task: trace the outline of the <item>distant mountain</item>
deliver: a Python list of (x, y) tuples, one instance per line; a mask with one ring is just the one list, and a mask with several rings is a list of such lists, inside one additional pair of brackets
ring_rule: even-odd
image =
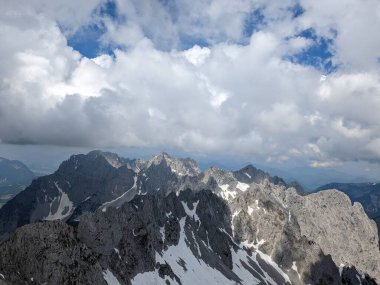
[(0, 157), (0, 208), (8, 200), (13, 196), (22, 190), (31, 183), (35, 176), (35, 174), (25, 166), (22, 162), (15, 160), (10, 160)]
[(314, 168), (307, 165), (303, 167), (297, 167), (291, 168), (281, 169), (270, 167), (262, 167), (271, 173), (277, 175), (281, 177), (286, 181), (296, 181), (300, 183), (307, 191), (312, 192), (317, 188), (322, 185), (328, 184), (332, 181), (340, 181), (346, 183), (358, 183), (373, 182), (377, 181), (374, 178), (361, 176), (353, 176), (351, 174), (331, 168)]
[(331, 183), (320, 187), (316, 189), (316, 192), (328, 189), (336, 189), (343, 192), (348, 195), (353, 202), (360, 202), (368, 216), (376, 221), (380, 233), (380, 183)]
[(306, 195), (300, 185), (289, 185), (281, 179), (249, 165), (237, 171), (227, 171), (213, 166), (202, 173), (194, 159), (173, 158), (164, 152), (148, 160), (132, 160), (121, 158), (112, 153), (94, 151), (84, 155), (75, 155), (64, 161), (55, 173), (39, 178), (0, 209), (0, 284), (211, 284), (376, 284), (380, 279), (380, 255), (376, 225), (369, 219), (358, 203), (352, 204), (347, 195), (335, 190)]

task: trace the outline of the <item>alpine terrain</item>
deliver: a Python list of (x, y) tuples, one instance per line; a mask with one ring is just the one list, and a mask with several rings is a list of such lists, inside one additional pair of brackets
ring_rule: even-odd
[(163, 152), (149, 160), (124, 159), (112, 153), (93, 151), (85, 155), (74, 155), (62, 163), (56, 173), (35, 179), (32, 184), (5, 204), (0, 210), (0, 284), (209, 284), (377, 284), (380, 280), (380, 262), (379, 239), (376, 223), (368, 217), (360, 203), (351, 201), (349, 196), (337, 190), (329, 190), (306, 194), (298, 184), (291, 184), (249, 165), (237, 171), (228, 171), (214, 167), (201, 171), (196, 162), (189, 158), (174, 158)]

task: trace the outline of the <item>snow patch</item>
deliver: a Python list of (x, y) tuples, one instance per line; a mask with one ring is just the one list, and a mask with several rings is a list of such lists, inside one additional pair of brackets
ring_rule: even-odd
[(160, 227), (160, 231), (161, 237), (163, 244), (165, 241), (165, 227)]
[(257, 253), (259, 253), (261, 258), (268, 264), (272, 266), (285, 280), (285, 281), (290, 283), (291, 284), (290, 280), (287, 274), (284, 272), (282, 270), (271, 258), (271, 257), (265, 254), (259, 250), (257, 248)]
[(179, 285), (176, 281), (168, 278), (164, 279), (160, 277), (157, 269), (154, 271), (146, 272), (137, 274), (131, 281), (131, 284), (134, 285), (167, 285), (166, 281), (169, 281), (169, 284), (178, 285)]
[(339, 269), (339, 273), (341, 277), (342, 275), (343, 269), (345, 266), (345, 264), (340, 264)]
[(233, 268), (233, 272), (242, 280), (241, 284), (245, 285), (256, 284), (260, 284), (260, 281), (253, 276), (252, 275), (243, 265), (243, 262), (247, 265), (249, 266), (249, 261), (251, 258), (247, 255), (246, 251), (239, 249), (235, 252), (236, 251), (232, 248), (231, 247), (232, 258)]
[(107, 208), (111, 207), (112, 206), (116, 206), (117, 208), (121, 206), (125, 201), (124, 202), (124, 198), (131, 190), (136, 188), (137, 186), (137, 176), (134, 176), (134, 182), (133, 186), (120, 196), (113, 200), (103, 203), (99, 208), (103, 209), (102, 210), (102, 212), (106, 212)]
[(231, 221), (231, 228), (233, 236), (235, 235), (235, 233), (233, 221), (235, 217), (239, 215), (240, 211), (235, 211), (232, 216)]
[(170, 165), (171, 172), (176, 174), (180, 176), (184, 176), (185, 174), (181, 172), (176, 170), (176, 169), (171, 166)]
[(91, 197), (92, 196), (89, 196), (85, 198), (81, 203), (88, 201)]
[(259, 200), (255, 200), (255, 204), (258, 210), (259, 208), (260, 210), (259, 204)]
[(248, 206), (247, 211), (249, 215), (251, 215), (255, 209), (256, 208), (258, 210), (262, 209), (259, 207), (259, 201), (257, 200), (256, 199), (254, 205), (252, 205)]
[(301, 277), (298, 271), (298, 268), (296, 264), (296, 261), (293, 261), (291, 269), (295, 271), (296, 271), (297, 274), (299, 279), (301, 280)]
[(236, 188), (237, 188), (242, 191), (244, 192), (245, 191), (249, 188), (249, 185), (245, 183), (239, 182), (238, 181)]
[(250, 179), (252, 179), (251, 174), (250, 176), (247, 172), (243, 173)]
[[(187, 238), (185, 231), (185, 224), (186, 218), (182, 218), (180, 221), (180, 236), (178, 244), (168, 247), (168, 249), (161, 254), (156, 253), (156, 262), (163, 264), (167, 263), (180, 279), (183, 285), (202, 284), (236, 284), (231, 280), (227, 279), (221, 272), (209, 266), (202, 260), (196, 257), (186, 243)], [(150, 276), (149, 283), (138, 283), (137, 280), (133, 279), (132, 284), (162, 284), (160, 283), (154, 283), (154, 279), (152, 279), (155, 275), (151, 273), (145, 280)], [(144, 279), (138, 279), (138, 281), (144, 280)], [(180, 265), (182, 263), (184, 267)]]
[(225, 185), (218, 186), (224, 191), (228, 191), (229, 185), (228, 184), (223, 184)]
[(199, 221), (200, 223), (200, 220), (197, 214), (196, 213), (197, 206), (199, 202), (199, 201), (193, 203), (193, 210), (190, 210), (186, 203), (182, 201), (181, 202), (187, 215), (191, 217), (196, 221)]
[[(265, 241), (264, 239), (260, 239), (255, 245), (252, 241), (252, 243), (249, 243), (246, 241), (241, 242), (240, 246), (243, 247), (254, 248), (255, 250), (253, 253), (255, 259), (257, 264), (259, 265), (257, 261), (257, 254), (259, 254), (259, 257), (276, 270), (285, 280), (285, 281), (290, 283), (291, 284), (290, 280), (287, 274), (274, 262), (270, 256), (264, 253), (258, 249)], [(262, 270), (266, 276), (267, 281), (271, 284), (276, 284), (276, 283), (262, 268)]]
[[(59, 187), (58, 182), (54, 182), (55, 187), (56, 187), (59, 192), (59, 196), (54, 198), (52, 202), (50, 204), (50, 211), (48, 216), (43, 219), (48, 220), (54, 220), (63, 219), (67, 217), (71, 214), (74, 209), (72, 201), (71, 201), (66, 193), (62, 191), (63, 190)], [(55, 213), (52, 213), (52, 207), (53, 203), (58, 199), (58, 204), (59, 202), (58, 208)]]
[(230, 198), (230, 196), (233, 200), (236, 196), (236, 191), (229, 191), (230, 186), (229, 184), (225, 184), (223, 185), (218, 185), (221, 190), (222, 188), (221, 197), (225, 200), (229, 200)]
[(121, 259), (120, 253), (119, 250), (120, 249), (114, 248), (114, 250), (118, 255), (119, 259)]
[(357, 278), (360, 284), (362, 284), (360, 277), (357, 273), (356, 275), (356, 279)]
[(103, 277), (105, 281), (106, 281), (108, 285), (121, 285), (120, 283), (114, 275), (108, 268), (106, 271), (103, 271)]

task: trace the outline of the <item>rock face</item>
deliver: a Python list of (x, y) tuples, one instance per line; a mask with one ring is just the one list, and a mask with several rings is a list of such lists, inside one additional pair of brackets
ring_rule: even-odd
[(148, 161), (122, 159), (113, 154), (97, 152), (74, 156), (62, 164), (54, 174), (36, 180), (32, 185), (9, 202), (0, 212), (0, 231), (3, 243), (0, 247), (0, 284), (129, 284), (376, 284), (380, 279), (378, 236), (375, 223), (368, 218), (360, 204), (352, 205), (347, 195), (335, 190), (305, 195), (299, 187), (294, 188), (283, 181), (251, 166), (232, 172), (213, 167), (202, 173), (192, 159), (175, 159), (163, 153)]
[(77, 241), (73, 228), (59, 220), (53, 222), (46, 222), (29, 225), (24, 226), (17, 231), (10, 241), (0, 248), (0, 261), (2, 274), (7, 284), (107, 284), (103, 279), (101, 267), (97, 260), (97, 256), (93, 253), (82, 243)]
[(377, 224), (378, 230), (380, 234), (380, 183), (332, 183), (319, 187), (315, 192), (322, 191), (328, 189), (336, 189), (345, 193), (354, 202), (359, 202), (363, 207), (368, 216), (372, 219), (374, 219)]
[(267, 184), (268, 185), (258, 185), (251, 191), (247, 191), (231, 202), (232, 221), (236, 239), (244, 241), (253, 246), (258, 245), (262, 251), (273, 257), (274, 261), (287, 266), (295, 264), (299, 274), (306, 277), (312, 271), (313, 265), (317, 262), (316, 258), (320, 252), (331, 256), (332, 262), (339, 266), (350, 267), (354, 266), (379, 280), (380, 276), (380, 253), (377, 247), (378, 239), (376, 224), (366, 216), (361, 205), (357, 202), (352, 206), (348, 197), (340, 191), (331, 190), (305, 196), (299, 195), (295, 189)]

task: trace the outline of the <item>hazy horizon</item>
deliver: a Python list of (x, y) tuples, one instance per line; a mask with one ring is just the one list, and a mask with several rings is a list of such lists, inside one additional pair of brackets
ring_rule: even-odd
[(0, 157), (15, 160), (19, 160), (26, 164), (31, 170), (41, 175), (45, 175), (54, 172), (63, 161), (68, 159), (71, 155), (78, 154), (86, 154), (93, 150), (97, 150), (113, 152), (124, 158), (128, 158), (132, 159), (136, 158), (149, 159), (162, 152), (167, 152), (170, 156), (183, 158), (189, 157), (195, 160), (203, 171), (212, 166), (216, 166), (226, 170), (238, 170), (249, 164), (254, 166), (267, 172), (273, 176), (276, 175), (284, 179), (289, 182), (293, 181), (297, 181), (308, 190), (313, 190), (325, 184), (335, 182), (349, 183), (364, 182), (380, 182), (380, 178), (376, 175), (380, 172), (377, 164), (357, 163), (351, 164), (347, 163), (338, 167), (320, 168), (312, 167), (301, 162), (285, 163), (271, 162), (262, 157), (251, 157), (237, 156), (225, 154), (205, 155), (185, 152), (177, 149), (139, 149), (107, 148), (100, 149), (94, 148), (59, 147), (55, 146), (41, 146), (29, 145), (25, 146), (5, 145), (0, 145)]

